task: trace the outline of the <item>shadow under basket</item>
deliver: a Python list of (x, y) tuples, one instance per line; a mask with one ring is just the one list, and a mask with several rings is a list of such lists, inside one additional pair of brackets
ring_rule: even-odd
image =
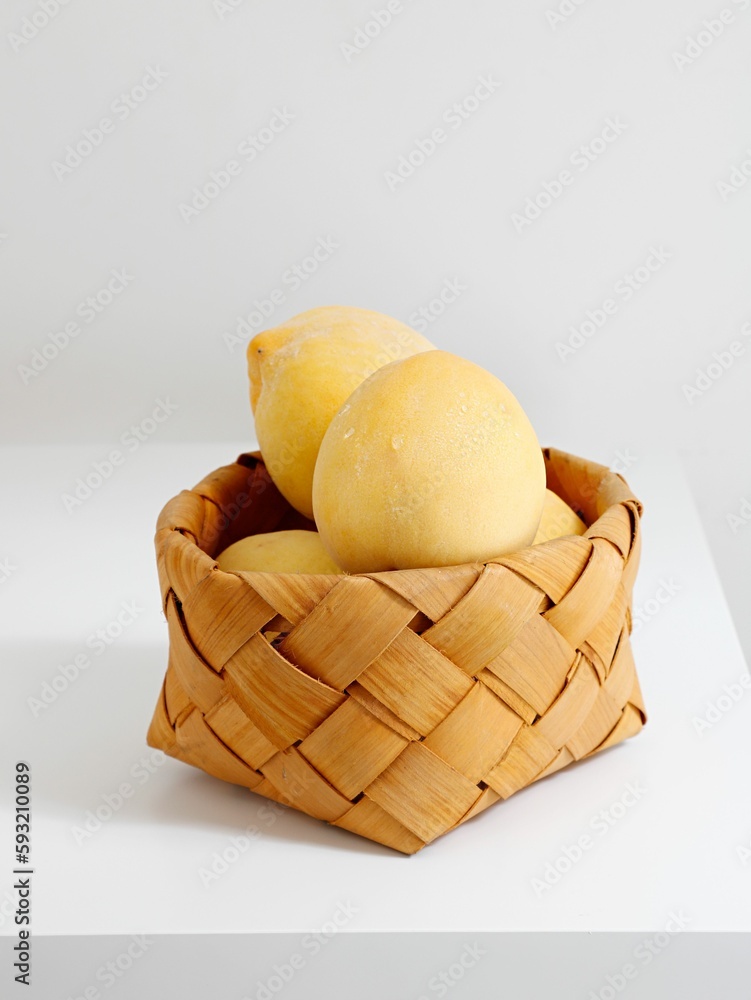
[(409, 855), (436, 838), (540, 778), (637, 733), (646, 719), (630, 645), (632, 589), (639, 561), (641, 505), (622, 478), (602, 466), (546, 448), (547, 484), (590, 525), (585, 535), (558, 538), (483, 564), (338, 576), (219, 571), (214, 556), (244, 535), (313, 525), (294, 511), (275, 488), (258, 453), (245, 454), (170, 501), (160, 515), (155, 539), (160, 583), (169, 633), (169, 662), (148, 738), (148, 744), (213, 775)]

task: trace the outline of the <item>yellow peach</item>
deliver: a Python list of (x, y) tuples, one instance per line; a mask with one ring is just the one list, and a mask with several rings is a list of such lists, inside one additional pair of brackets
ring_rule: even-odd
[(536, 544), (567, 535), (581, 535), (587, 530), (587, 526), (569, 506), (556, 494), (547, 488), (542, 517), (532, 544)]
[(248, 345), (247, 355), (251, 402), (259, 445), (269, 472), (279, 490), (298, 511), (312, 519), (312, 481), (319, 447), (330, 421), (354, 389), (376, 370), (392, 362), (433, 348), (426, 339), (404, 324), (380, 313), (352, 307), (333, 306), (314, 309), (298, 315), (279, 327), (258, 334)]
[(447, 565), (488, 560), (531, 544), (540, 521), (545, 495), (545, 471), (542, 453), (530, 422), (514, 395), (492, 374), (470, 361), (435, 349), (383, 367), (359, 386), (332, 420), (321, 444), (313, 484), (313, 510), (323, 543), (335, 561), (350, 573)]
[(317, 532), (308, 530), (286, 530), (248, 536), (232, 544), (221, 553), (216, 560), (220, 569), (226, 571), (243, 571), (324, 574), (341, 574), (342, 570), (333, 562), (325, 549)]

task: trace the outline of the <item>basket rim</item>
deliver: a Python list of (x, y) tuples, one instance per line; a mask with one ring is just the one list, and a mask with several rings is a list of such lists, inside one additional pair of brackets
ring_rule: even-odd
[[(251, 468), (265, 463), (260, 450), (241, 453), (233, 462), (213, 470), (191, 489), (182, 491), (166, 502), (159, 515), (155, 540), (158, 552), (168, 532), (172, 537), (176, 531), (183, 538), (178, 544), (186, 553), (194, 549), (213, 563), (212, 572), (227, 576), (251, 579), (260, 576), (281, 579), (339, 581), (356, 578), (378, 580), (385, 584), (411, 573), (429, 574), (435, 576), (458, 570), (475, 573), (490, 565), (500, 565), (504, 560), (534, 549), (538, 550), (557, 545), (566, 538), (598, 536), (597, 526), (615, 506), (625, 505), (630, 514), (632, 522), (632, 535), (636, 530), (643, 511), (642, 502), (635, 497), (623, 476), (602, 465), (551, 447), (541, 448), (545, 461), (547, 473), (552, 465), (562, 461), (588, 470), (596, 477), (594, 490), (589, 497), (590, 501), (601, 503), (608, 498), (597, 517), (587, 523), (587, 530), (582, 536), (568, 535), (541, 542), (489, 560), (466, 563), (356, 573), (322, 574), (227, 570), (220, 569), (215, 558), (199, 545), (194, 533), (189, 527), (175, 523), (159, 528), (164, 517), (169, 517), (171, 507), (188, 493), (200, 497), (204, 502), (217, 504), (216, 500), (201, 492), (201, 487), (214, 476), (232, 466)], [(572, 507), (582, 517), (582, 510)]]

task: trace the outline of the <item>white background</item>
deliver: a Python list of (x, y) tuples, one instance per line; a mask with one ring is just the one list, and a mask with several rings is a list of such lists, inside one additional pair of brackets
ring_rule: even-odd
[[(30, 463), (48, 462), (50, 445), (80, 445), (50, 465), (49, 495), (38, 499), (38, 533), (65, 514), (60, 496), (167, 398), (178, 408), (142, 446), (223, 442), (253, 446), (243, 344), (230, 349), (224, 336), (279, 288), (283, 297), (263, 325), (272, 325), (315, 305), (339, 303), (375, 308), (410, 322), (451, 281), (464, 289), (424, 330), (436, 346), (464, 355), (494, 371), (521, 400), (543, 442), (622, 468), (649, 513), (653, 458), (675, 450), (681, 455), (747, 657), (751, 647), (750, 523), (729, 521), (751, 497), (749, 452), (751, 340), (740, 332), (751, 319), (751, 184), (719, 190), (745, 160), (751, 173), (751, 3), (587, 0), (555, 24), (553, 0), (495, 3), (404, 0), (363, 50), (352, 49), (379, 3), (176, 0), (69, 0), (45, 26), (20, 33), (39, 3), (5, 0), (2, 13), (3, 170), (0, 197), (0, 280), (2, 284), (2, 443), (24, 447)], [(14, 568), (11, 633), (17, 639), (36, 592), (66, 634), (70, 649), (132, 594), (115, 584), (116, 602), (104, 600), (112, 581), (102, 578), (100, 604), (82, 610), (79, 593), (31, 579), (24, 541), (6, 519), (0, 553)], [(139, 472), (150, 468), (145, 455), (127, 455), (131, 470), (77, 514), (76, 531), (97, 541), (78, 550), (77, 571), (99, 563), (129, 488), (139, 524), (154, 523), (160, 502), (138, 496)], [(107, 285), (113, 268), (133, 276), (124, 291), (87, 323), (78, 305)], [(610, 296), (618, 311), (564, 359), (558, 347)], [(687, 399), (685, 389), (736, 339), (744, 350), (705, 392)], [(188, 222), (182, 209), (233, 158), (240, 173)], [(574, 179), (529, 226), (512, 221), (564, 169)], [(237, 150), (247, 137), (261, 133), (277, 109), (293, 118), (250, 163)], [(439, 126), (447, 139), (402, 183), (388, 177)], [(627, 300), (616, 284), (643, 264), (655, 246), (669, 259)], [(56, 166), (104, 117), (114, 127), (73, 169)], [(599, 138), (608, 118), (621, 122), (622, 133), (583, 171), (577, 150)], [(338, 246), (297, 288), (290, 275), (321, 239)], [(498, 86), (457, 129), (452, 108), (472, 94), (482, 77)], [(720, 34), (696, 57), (676, 60), (707, 19)], [(122, 101), (148, 74), (163, 81), (126, 115)], [(50, 339), (74, 320), (81, 331), (55, 355)], [(3, 482), (18, 508), (26, 504), (24, 479)], [(679, 596), (670, 611), (674, 628), (683, 628), (681, 604)], [(139, 572), (155, 576), (147, 541)], [(232, 458), (225, 445), (217, 445), (215, 466)]]

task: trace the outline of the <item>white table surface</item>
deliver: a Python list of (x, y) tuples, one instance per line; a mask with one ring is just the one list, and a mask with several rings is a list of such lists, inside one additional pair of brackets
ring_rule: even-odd
[[(320, 927), (346, 903), (356, 912), (346, 920), (345, 930), (661, 930), (674, 912), (683, 911), (691, 930), (751, 929), (751, 867), (738, 848), (751, 848), (748, 764), (751, 754), (751, 690), (700, 736), (693, 722), (747, 671), (686, 481), (676, 456), (646, 455), (627, 477), (645, 503), (644, 550), (636, 591), (637, 606), (656, 595), (664, 578), (681, 589), (634, 634), (635, 657), (650, 721), (638, 737), (522, 791), (410, 858), (323, 824), (167, 758), (144, 781), (138, 762), (151, 754), (144, 740), (167, 662), (167, 630), (161, 614), (152, 542), (155, 519), (165, 500), (251, 445), (240, 443), (165, 446), (153, 441), (133, 453), (81, 507), (67, 513), (60, 499), (105, 451), (91, 447), (3, 449), (2, 546), (0, 553), (14, 568), (0, 588), (4, 690), (0, 715), (3, 765), (1, 837), (8, 856), (0, 869), (0, 933), (11, 934), (10, 777), (14, 760), (27, 759), (33, 770), (34, 934), (302, 931)], [(27, 702), (79, 652), (88, 651), (91, 665), (35, 718)], [(532, 882), (585, 832), (593, 847), (549, 891), (536, 892)], [(134, 793), (102, 828), (78, 845), (73, 830), (125, 781)], [(87, 636), (117, 617), (123, 601), (145, 609), (120, 637), (99, 654), (86, 646)], [(262, 831), (220, 878), (205, 886), (198, 873), (248, 828)], [(620, 799), (630, 783), (646, 791), (605, 834), (594, 817)]]

